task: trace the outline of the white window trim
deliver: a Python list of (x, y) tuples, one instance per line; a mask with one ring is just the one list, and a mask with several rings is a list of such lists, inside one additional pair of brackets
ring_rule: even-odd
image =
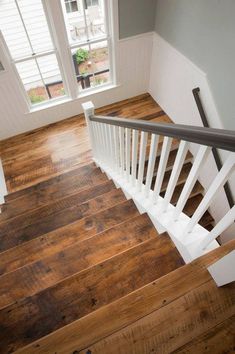
[[(49, 27), (51, 31), (52, 38), (58, 51), (61, 65), (61, 73), (66, 91), (68, 95), (37, 104), (30, 107), (30, 111), (35, 111), (35, 107), (38, 111), (42, 107), (46, 106), (47, 107), (54, 106), (58, 100), (58, 104), (62, 101), (71, 101), (97, 93), (111, 89), (118, 86), (117, 81), (117, 54), (116, 50), (119, 38), (118, 2), (115, 0), (104, 0), (105, 19), (106, 23), (107, 33), (106, 35), (98, 38), (92, 39), (88, 42), (91, 44), (105, 40), (109, 41), (109, 60), (110, 68), (109, 66), (111, 81), (105, 84), (98, 86), (85, 89), (79, 91), (73, 62), (72, 60), (71, 49), (80, 47), (83, 45), (87, 45), (87, 41), (77, 43), (72, 45), (69, 43), (69, 39), (64, 19), (64, 14), (61, 2), (51, 2), (47, 0), (42, 0)], [(64, 51), (65, 45), (65, 41), (67, 50), (66, 52)], [(66, 72), (66, 76), (62, 74)]]
[[(28, 113), (55, 106), (55, 105), (75, 100), (84, 97), (112, 89), (118, 86), (117, 79), (117, 74), (116, 70), (117, 66), (117, 58), (116, 49), (119, 39), (118, 4), (117, 0), (104, 0), (106, 26), (107, 30), (107, 35), (90, 41), (90, 44), (107, 40), (109, 43), (109, 68), (111, 81), (105, 84), (98, 86), (89, 88), (79, 91), (78, 88), (74, 66), (72, 60), (71, 49), (64, 20), (63, 10), (60, 1), (56, 2), (51, 2), (47, 0), (42, 0), (42, 3), (50, 32), (53, 45), (53, 49), (47, 52), (38, 54), (37, 55), (13, 60), (6, 43), (0, 31), (0, 39), (2, 42), (6, 53), (12, 66), (19, 84), (19, 89), (28, 107)], [(58, 62), (66, 94), (65, 96), (58, 97), (32, 105), (18, 72), (15, 64), (23, 61), (33, 59), (37, 57), (41, 57), (50, 54), (55, 54)], [(82, 43), (78, 43), (71, 47), (80, 47)], [(68, 51), (65, 53), (64, 48), (67, 47)], [(87, 41), (83, 43), (87, 46)], [(56, 5), (56, 12), (54, 7)], [(67, 45), (65, 47), (65, 41)], [(62, 15), (63, 22), (61, 19)]]

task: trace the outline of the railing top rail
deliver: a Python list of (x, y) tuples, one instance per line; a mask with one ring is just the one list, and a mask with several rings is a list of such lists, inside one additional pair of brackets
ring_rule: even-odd
[(175, 138), (199, 144), (213, 147), (235, 152), (235, 131), (231, 131), (227, 130), (210, 128), (185, 125), (178, 124), (164, 123), (147, 122), (143, 120), (130, 119), (126, 119), (117, 117), (113, 117), (93, 115), (89, 117), (91, 121), (113, 125), (156, 134)]

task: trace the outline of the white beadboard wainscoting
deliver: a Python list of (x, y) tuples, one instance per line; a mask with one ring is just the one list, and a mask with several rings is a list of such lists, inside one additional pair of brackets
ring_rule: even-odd
[(17, 78), (12, 65), (3, 47), (0, 47), (0, 57), (7, 71), (0, 73), (0, 87), (1, 91), (0, 100), (0, 140), (67, 118), (82, 113), (81, 104), (91, 98), (97, 108), (147, 92), (149, 85), (149, 76), (151, 60), (152, 44), (152, 33), (147, 33), (134, 37), (132, 37), (117, 41), (116, 50), (117, 85), (110, 89), (73, 100), (29, 113), (27, 105), (21, 92)]
[[(202, 101), (208, 120), (210, 126), (214, 128), (223, 128), (222, 122), (219, 116), (210, 88), (206, 74), (187, 58), (178, 51), (171, 45), (156, 33), (154, 33), (150, 76), (149, 91), (152, 96), (170, 117), (176, 123), (189, 125), (202, 126), (201, 120), (192, 92), (192, 88), (200, 87)], [(212, 214), (216, 221), (220, 220), (229, 209), (227, 199), (222, 189), (216, 196), (210, 209)], [(216, 174), (217, 168), (211, 153), (199, 177), (200, 182), (204, 187), (207, 190)], [(234, 234), (235, 228), (234, 226), (222, 235), (222, 241), (228, 240)], [(196, 145), (192, 144), (189, 148), (194, 156), (196, 152)], [(230, 185), (235, 195), (235, 185), (231, 180)], [(221, 152), (222, 160), (225, 161), (226, 156), (226, 152)]]

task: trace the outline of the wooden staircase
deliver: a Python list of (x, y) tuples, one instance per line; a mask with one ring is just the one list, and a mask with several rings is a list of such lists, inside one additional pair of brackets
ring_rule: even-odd
[[(232, 331), (231, 317), (234, 313), (233, 284), (219, 291), (207, 271), (206, 266), (227, 253), (234, 247), (234, 242), (220, 248), (186, 266), (167, 233), (158, 234), (147, 214), (140, 215), (133, 201), (127, 200), (122, 192), (91, 162), (83, 166), (61, 174), (12, 193), (7, 196), (0, 215), (0, 353), (49, 353), (81, 353), (85, 354), (104, 353), (143, 354), (148, 353), (195, 352), (189, 348), (194, 348), (192, 342), (196, 337), (198, 352), (203, 352), (202, 343), (203, 337), (210, 334), (209, 330), (214, 329), (218, 336), (222, 333), (217, 326), (226, 321), (226, 328)], [(200, 202), (204, 191), (202, 185), (197, 182), (184, 209), (185, 214), (191, 216)], [(192, 156), (188, 154), (171, 201), (176, 203), (191, 167)], [(176, 155), (177, 143), (170, 154), (161, 192), (164, 195)], [(208, 210), (199, 222), (210, 230), (213, 219)], [(228, 334), (226, 348), (233, 347), (232, 339)], [(152, 119), (151, 113), (146, 119)]]
[(120, 190), (116, 189), (113, 183), (92, 164), (86, 166), (9, 195), (1, 215), (0, 234), (1, 245), (0, 264), (0, 320), (1, 329), (0, 337), (0, 353), (13, 352), (65, 326), (167, 274), (184, 264), (177, 250), (167, 234), (159, 235), (146, 214), (140, 215), (132, 201), (128, 201)]

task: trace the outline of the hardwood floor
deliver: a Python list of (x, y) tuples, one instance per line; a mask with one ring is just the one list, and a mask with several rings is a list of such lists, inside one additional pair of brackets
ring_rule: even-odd
[[(217, 288), (206, 267), (235, 248), (233, 241), (189, 264), (185, 265), (178, 251), (167, 233), (159, 235), (147, 214), (140, 214), (132, 200), (127, 200), (124, 194), (93, 163), (84, 117), (80, 115), (0, 142), (0, 153), (10, 192), (0, 214), (0, 353), (49, 354), (101, 354), (201, 353), (233, 353), (235, 348), (233, 322), (235, 311), (235, 284)], [(96, 110), (100, 114), (172, 123), (149, 93)], [(177, 201), (192, 165), (192, 155), (188, 152), (171, 201), (174, 205)], [(191, 217), (202, 198), (203, 187), (198, 180), (183, 211)], [(164, 196), (177, 153), (179, 141), (175, 140), (169, 156), (160, 195)], [(200, 221), (203, 226), (210, 228), (213, 219), (207, 210)], [(156, 159), (154, 181), (160, 158)]]
[[(34, 130), (0, 142), (0, 153), (7, 182), (7, 188), (10, 193), (30, 186), (53, 177), (85, 165), (90, 162), (92, 158), (88, 136), (83, 113), (69, 119)], [(97, 113), (107, 115), (150, 120), (171, 122), (160, 107), (152, 98), (148, 93), (143, 95), (101, 108), (97, 109)]]

